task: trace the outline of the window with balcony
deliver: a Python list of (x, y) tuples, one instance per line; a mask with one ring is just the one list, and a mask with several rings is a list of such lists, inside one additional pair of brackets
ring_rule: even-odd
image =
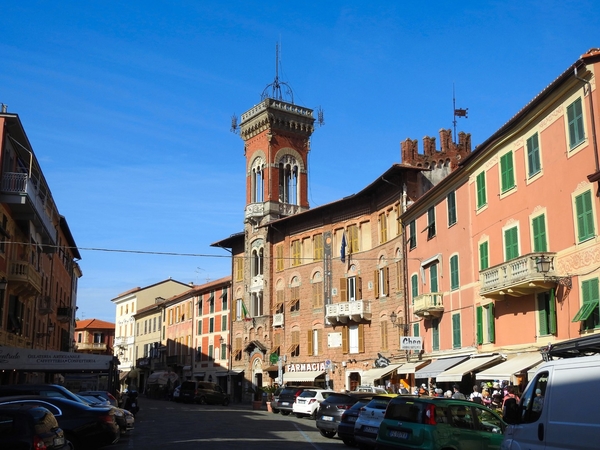
[(556, 334), (556, 315), (555, 292), (552, 288), (550, 291), (537, 294), (539, 333), (538, 334), (539, 336), (552, 335)]
[(595, 235), (595, 230), (593, 209), (591, 191), (589, 190), (575, 197), (576, 222), (577, 228), (577, 234), (578, 242), (580, 243), (594, 237)]
[(447, 196), (446, 200), (448, 213), (448, 225), (449, 227), (457, 223), (456, 199), (456, 191), (451, 191)]
[(545, 215), (543, 214), (532, 219), (533, 252), (547, 252), (546, 224), (545, 226)]
[(460, 285), (459, 276), (459, 266), (458, 255), (453, 255), (450, 259), (450, 278), (451, 290), (459, 289)]
[(431, 265), (429, 269), (430, 281), (430, 291), (431, 293), (435, 293), (439, 292), (438, 283), (438, 263), (436, 263)]
[(500, 156), (500, 160), (501, 192), (503, 193), (509, 191), (515, 187), (515, 181), (514, 168), (513, 155), (512, 151)]
[(529, 178), (533, 177), (541, 171), (541, 159), (540, 154), (538, 133), (537, 132), (528, 138), (526, 142), (527, 156), (527, 170)]
[(460, 315), (461, 314), (457, 313), (452, 315), (452, 338), (453, 348), (456, 349), (461, 348), (462, 344), (461, 343), (461, 326)]
[(504, 230), (505, 261), (509, 261), (519, 257), (518, 227), (516, 226)]
[(486, 185), (486, 181), (485, 172), (481, 172), (476, 178), (476, 189), (477, 209), (484, 207), (487, 203)]
[(568, 137), (570, 150), (572, 150), (585, 140), (584, 126), (582, 102), (581, 98), (578, 98), (567, 107)]

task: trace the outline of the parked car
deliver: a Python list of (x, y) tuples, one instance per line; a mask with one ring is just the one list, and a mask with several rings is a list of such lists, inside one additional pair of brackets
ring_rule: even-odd
[(373, 393), (371, 395), (360, 399), (353, 405), (342, 413), (337, 429), (338, 436), (346, 445), (352, 447), (356, 446), (356, 442), (354, 438), (354, 431), (355, 423), (358, 417), (361, 408), (371, 401)]
[(499, 415), (490, 409), (478, 403), (464, 400), (441, 398), (406, 396), (398, 396), (389, 402), (378, 432), (376, 441), (377, 449), (387, 450), (398, 449), (415, 449), (434, 450), (450, 448), (475, 448), (483, 450), (499, 449), (502, 441), (505, 425)]
[[(80, 402), (92, 407), (101, 406), (105, 406), (101, 400), (95, 402), (90, 398), (86, 399), (72, 392), (63, 386), (54, 384), (14, 384), (12, 385), (4, 385), (0, 386), (0, 397), (15, 395), (38, 395), (48, 397), (59, 397), (69, 399), (73, 401)], [(121, 408), (110, 406), (114, 411), (114, 415), (122, 433), (133, 430), (134, 424), (133, 416)]]
[(387, 392), (385, 389), (377, 387), (365, 385), (361, 385), (363, 386), (358, 386), (355, 391), (350, 391), (353, 392), (367, 392), (375, 394), (386, 394)]
[(89, 391), (81, 391), (76, 394), (83, 395), (91, 395), (95, 396), (100, 397), (106, 400), (113, 406), (119, 406), (118, 399), (109, 392), (100, 390), (98, 391), (93, 391), (87, 390)]
[(181, 387), (180, 385), (176, 387), (175, 387), (173, 391), (172, 397), (172, 401), (177, 402), (181, 401), (180, 400), (180, 391)]
[(11, 405), (21, 406), (32, 405), (48, 409), (55, 417), (59, 426), (63, 430), (67, 448), (71, 450), (82, 450), (91, 449), (118, 442), (120, 435), (120, 429), (115, 419), (115, 409), (109, 406), (99, 407), (93, 407), (77, 401), (55, 396), (38, 396), (25, 395), (0, 398), (0, 407)]
[(34, 405), (0, 405), (0, 448), (5, 449), (21, 449), (25, 450), (34, 449), (56, 450), (65, 448), (65, 439), (63, 430), (59, 426), (57, 420), (49, 410), (43, 407)]
[(376, 394), (369, 403), (360, 408), (358, 417), (355, 423), (354, 434), (354, 438), (360, 450), (371, 449), (375, 447), (378, 430), (383, 419), (388, 404), (393, 398), (397, 397), (397, 394)]
[(289, 415), (293, 410), (293, 404), (295, 403), (296, 399), (304, 390), (309, 389), (323, 389), (316, 386), (286, 386), (281, 392), (277, 404), (277, 408), (281, 413), (283, 415)]
[[(316, 418), (316, 425), (322, 435), (329, 438), (333, 438), (337, 432), (339, 423), (344, 412), (354, 405), (359, 399), (371, 399), (374, 394), (366, 392), (352, 392), (346, 393), (334, 392), (327, 397), (324, 401), (320, 403)], [(353, 429), (354, 423), (351, 424)]]
[(115, 418), (121, 429), (122, 434), (128, 433), (134, 429), (135, 417), (133, 413), (125, 409), (113, 406), (111, 401), (100, 394), (95, 394), (84, 392), (80, 392), (75, 394), (91, 406), (109, 406), (115, 408)]
[(271, 408), (273, 413), (279, 413), (278, 405), (279, 399), (280, 394), (284, 388), (282, 387), (278, 387), (274, 393), (272, 399), (271, 404)]
[(219, 385), (214, 383), (201, 381), (186, 381), (181, 384), (180, 393), (181, 402), (192, 402), (202, 404), (220, 404), (225, 406), (229, 404), (229, 396), (222, 389)]
[(323, 389), (307, 389), (297, 396), (292, 408), (293, 412), (298, 418), (305, 417), (309, 417), (315, 420), (320, 403), (335, 391)]

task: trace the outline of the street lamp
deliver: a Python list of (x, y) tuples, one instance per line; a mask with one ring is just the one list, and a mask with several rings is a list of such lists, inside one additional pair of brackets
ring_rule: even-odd
[(554, 257), (542, 255), (535, 258), (536, 262), (536, 268), (538, 273), (542, 273), (544, 277), (544, 281), (548, 281), (556, 283), (563, 286), (569, 291), (572, 287), (572, 278), (570, 275), (564, 276), (557, 276), (547, 275), (548, 271), (554, 270)]
[(402, 323), (396, 323), (398, 316), (395, 312), (392, 312), (389, 317), (391, 322), (394, 327), (397, 327), (401, 329), (405, 336), (408, 332), (409, 326), (409, 324), (401, 322)]

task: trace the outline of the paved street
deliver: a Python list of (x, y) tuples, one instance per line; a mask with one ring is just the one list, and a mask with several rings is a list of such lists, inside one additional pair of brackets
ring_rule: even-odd
[(136, 418), (136, 427), (130, 436), (124, 436), (118, 444), (102, 448), (105, 450), (120, 450), (127, 449), (146, 450), (159, 449), (196, 450), (201, 447), (207, 447), (213, 449), (251, 450), (280, 449), (292, 450), (303, 449), (328, 450), (347, 448), (338, 438), (330, 439), (321, 436), (312, 420), (270, 413), (265, 410), (259, 411), (252, 410), (250, 405), (238, 405), (222, 406), (185, 404), (140, 398), (140, 411)]

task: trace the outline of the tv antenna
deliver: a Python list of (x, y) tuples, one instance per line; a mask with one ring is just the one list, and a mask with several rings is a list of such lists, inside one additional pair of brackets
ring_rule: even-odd
[(276, 43), (276, 71), (275, 78), (273, 82), (266, 86), (261, 95), (261, 100), (266, 100), (264, 99), (271, 98), (277, 100), (287, 101), (292, 104), (294, 104), (292, 88), (286, 82), (280, 81), (279, 76), (279, 68), (280, 64), (279, 59), (279, 43)]
[(455, 95), (455, 91), (454, 82), (453, 84), (453, 112), (454, 116), (453, 120), (454, 132), (454, 142), (456, 145), (457, 141), (456, 127), (457, 125), (457, 117), (461, 117), (468, 118), (468, 108), (463, 109), (461, 108), (456, 108)]

